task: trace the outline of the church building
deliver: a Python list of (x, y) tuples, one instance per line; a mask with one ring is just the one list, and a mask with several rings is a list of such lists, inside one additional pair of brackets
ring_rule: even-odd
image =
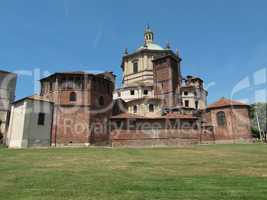
[[(184, 76), (181, 72), (182, 60), (177, 49), (174, 52), (168, 42), (164, 48), (156, 43), (154, 33), (148, 25), (144, 33), (144, 40), (142, 45), (132, 52), (125, 50), (121, 65), (123, 80), (120, 88), (114, 89), (115, 75), (111, 72), (107, 72), (96, 74), (78, 71), (74, 72), (58, 72), (40, 80), (41, 86), (40, 94), (17, 101), (12, 105), (11, 122), (8, 137), (8, 143), (10, 147), (52, 146), (56, 147), (67, 146), (80, 146), (101, 145), (115, 147), (149, 147), (178, 146), (191, 144), (228, 143), (250, 142), (252, 138), (249, 115), (249, 106), (240, 102), (223, 98), (212, 104), (207, 106), (207, 99), (208, 93), (204, 87), (204, 81), (199, 77), (190, 75)], [(32, 108), (38, 101), (42, 108), (46, 107), (48, 112)], [(16, 127), (19, 123), (21, 128)]]
[(121, 113), (117, 112), (110, 119), (113, 125), (110, 135), (111, 146), (174, 146), (188, 144), (211, 143), (231, 143), (251, 140), (249, 113), (249, 106), (243, 103), (224, 99), (212, 104), (218, 106), (207, 106), (207, 99), (208, 93), (205, 89), (203, 80), (199, 77), (189, 75), (183, 76), (181, 72), (181, 58), (177, 49), (175, 53), (171, 48), (168, 42), (164, 48), (157, 44), (156, 45), (153, 31), (147, 25), (144, 35), (144, 44), (131, 53), (126, 50), (122, 60), (122, 64), (123, 78), (122, 87), (116, 90), (114, 94), (114, 100), (121, 102), (122, 108)]
[(198, 110), (201, 109), (205, 109), (207, 105), (207, 92), (204, 88), (203, 84), (203, 80), (197, 77), (189, 76), (183, 78), (181, 71), (181, 59), (177, 49), (175, 53), (171, 48), (168, 42), (164, 48), (154, 42), (154, 32), (147, 25), (144, 35), (144, 44), (131, 53), (129, 53), (127, 49), (122, 59), (121, 67), (123, 72), (123, 78), (122, 87), (116, 90), (114, 94), (114, 99), (123, 99), (127, 104), (127, 108), (129, 113), (145, 116), (160, 116), (164, 108), (169, 109), (176, 109), (184, 107)]

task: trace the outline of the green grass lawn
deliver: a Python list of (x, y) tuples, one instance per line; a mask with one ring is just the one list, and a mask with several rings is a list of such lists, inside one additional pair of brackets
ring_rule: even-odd
[(36, 200), (40, 199), (47, 200), (55, 199), (59, 200), (64, 199), (91, 199), (106, 200), (119, 199), (123, 200), (162, 199), (207, 200), (226, 199), (258, 200), (267, 199), (267, 145), (212, 145), (208, 146), (196, 146), (187, 148), (169, 149), (102, 149), (98, 148), (62, 149), (36, 149), (20, 150), (0, 149), (0, 200), (32, 199)]

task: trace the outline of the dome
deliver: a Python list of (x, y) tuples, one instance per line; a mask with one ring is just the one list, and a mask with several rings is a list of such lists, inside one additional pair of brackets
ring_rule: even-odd
[(136, 50), (139, 51), (144, 49), (155, 50), (163, 50), (165, 49), (160, 46), (160, 45), (153, 43), (148, 43), (147, 42), (146, 47), (143, 45)]

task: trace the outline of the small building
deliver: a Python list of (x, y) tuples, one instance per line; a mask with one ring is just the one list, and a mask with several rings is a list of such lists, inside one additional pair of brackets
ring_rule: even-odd
[(30, 96), (32, 97), (27, 97), (17, 101), (13, 103), (12, 107), (11, 112), (10, 124), (7, 136), (7, 146), (10, 148), (16, 148), (39, 147), (49, 147), (51, 143), (51, 126), (53, 118), (53, 103), (46, 99), (42, 97), (36, 96)]
[(249, 116), (249, 105), (245, 104), (241, 102), (224, 98), (222, 98), (214, 103), (209, 105), (206, 110), (202, 118), (204, 125), (213, 126), (213, 130), (216, 143), (232, 143), (247, 142), (251, 141), (252, 137), (251, 130), (251, 124)]
[(0, 143), (5, 143), (7, 130), (8, 129), (10, 114), (11, 106), (15, 98), (16, 83), (17, 79), (17, 75), (13, 73), (1, 70), (0, 71)]

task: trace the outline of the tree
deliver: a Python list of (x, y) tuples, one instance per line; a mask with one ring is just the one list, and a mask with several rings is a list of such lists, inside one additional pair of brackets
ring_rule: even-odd
[(254, 135), (254, 137), (260, 138), (265, 140), (266, 142), (267, 128), (267, 103), (258, 103), (251, 105), (251, 112), (252, 122), (252, 131)]

